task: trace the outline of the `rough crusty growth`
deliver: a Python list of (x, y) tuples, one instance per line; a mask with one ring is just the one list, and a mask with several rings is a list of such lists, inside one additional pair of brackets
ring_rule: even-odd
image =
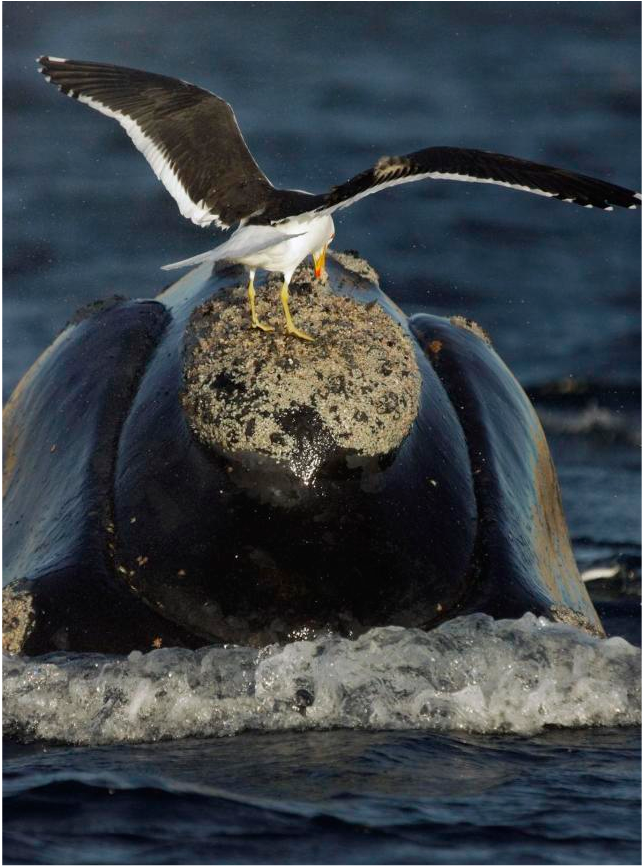
[(30, 582), (19, 578), (3, 589), (3, 648), (5, 652), (13, 654), (20, 653), (35, 624), (35, 613), (30, 588)]
[(249, 451), (289, 462), (301, 451), (302, 436), (324, 437), (327, 454), (340, 449), (368, 456), (387, 454), (398, 447), (410, 428), (417, 414), (420, 380), (413, 345), (403, 329), (376, 303), (364, 304), (334, 294), (317, 282), (309, 282), (310, 271), (301, 271), (298, 284), (290, 286), (290, 307), (296, 325), (317, 338), (312, 344), (286, 335), (279, 295), (280, 281), (276, 278), (257, 290), (257, 309), (260, 320), (274, 326), (275, 332), (266, 333), (250, 328), (246, 287), (229, 288), (195, 310), (189, 326), (184, 371), (183, 405), (194, 433), (202, 442), (235, 453)]
[(592, 622), (581, 612), (560, 604), (551, 605), (551, 614), (556, 621), (568, 624), (574, 627), (585, 631), (590, 634), (600, 638), (605, 638), (605, 633), (600, 624)]
[(464, 317), (459, 315), (454, 316), (450, 317), (450, 322), (454, 325), (463, 329), (470, 331), (486, 343), (487, 345), (493, 347), (489, 336), (479, 324), (473, 320)]
[(347, 250), (341, 252), (328, 250), (328, 258), (336, 261), (347, 270), (356, 274), (364, 278), (377, 285), (379, 284), (379, 275), (367, 261), (359, 257), (357, 251)]

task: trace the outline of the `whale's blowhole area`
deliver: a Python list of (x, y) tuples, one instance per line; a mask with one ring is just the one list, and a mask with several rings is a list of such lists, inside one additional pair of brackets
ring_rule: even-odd
[(193, 312), (186, 334), (184, 358), (182, 404), (192, 431), (202, 444), (233, 455), (249, 452), (292, 464), (304, 464), (310, 468), (339, 452), (370, 457), (386, 455), (396, 451), (410, 430), (417, 415), (421, 383), (413, 342), (406, 331), (375, 301), (366, 303), (335, 293), (312, 277), (310, 269), (304, 269), (290, 287), (290, 307), (295, 323), (317, 339), (308, 343), (285, 333), (283, 311), (279, 300), (280, 280), (274, 276), (256, 290), (258, 319), (276, 329), (269, 334), (250, 327), (246, 285), (223, 289)]

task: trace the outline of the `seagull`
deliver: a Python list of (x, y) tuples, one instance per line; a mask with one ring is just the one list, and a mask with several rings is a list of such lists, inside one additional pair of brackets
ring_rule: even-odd
[(599, 179), (505, 155), (467, 148), (430, 147), (402, 156), (382, 156), (372, 167), (323, 194), (275, 188), (256, 163), (243, 138), (231, 106), (219, 96), (182, 80), (144, 71), (100, 63), (41, 56), (39, 71), (65, 94), (118, 121), (178, 205), (181, 214), (199, 226), (236, 227), (229, 240), (197, 256), (162, 267), (172, 269), (225, 259), (244, 265), (249, 271), (248, 293), (252, 328), (272, 332), (272, 326), (260, 321), (256, 313), (254, 279), (257, 269), (284, 275), (280, 295), (287, 333), (307, 341), (314, 338), (295, 326), (290, 312), (288, 288), (296, 267), (309, 255), (313, 257), (316, 277), (322, 276), (327, 248), (335, 233), (332, 214), (371, 194), (393, 186), (421, 180), (447, 180), (493, 184), (591, 208), (612, 211), (614, 206), (633, 209), (642, 206), (641, 194)]

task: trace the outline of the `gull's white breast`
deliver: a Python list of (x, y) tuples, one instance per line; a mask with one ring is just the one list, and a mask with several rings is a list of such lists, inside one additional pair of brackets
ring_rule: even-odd
[(191, 266), (207, 261), (215, 262), (224, 259), (239, 263), (251, 269), (261, 269), (283, 273), (287, 283), (297, 266), (311, 253), (319, 251), (334, 237), (334, 223), (329, 215), (321, 216), (298, 216), (280, 224), (277, 230), (274, 226), (245, 224), (239, 227), (227, 241), (215, 248), (193, 257), (163, 266), (167, 270)]
[[(279, 225), (279, 232), (291, 236), (262, 249), (238, 256), (236, 261), (250, 268), (259, 268), (270, 271), (282, 272), (288, 282), (295, 268), (310, 254), (323, 248), (334, 235), (334, 226), (332, 218), (328, 216), (318, 216), (311, 218), (293, 218)], [(246, 234), (250, 236), (263, 227), (254, 227), (250, 225), (240, 228), (235, 235)]]

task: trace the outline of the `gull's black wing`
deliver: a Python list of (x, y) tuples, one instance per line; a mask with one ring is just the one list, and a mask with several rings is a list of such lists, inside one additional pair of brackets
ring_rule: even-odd
[(44, 56), (38, 60), (44, 76), (64, 93), (118, 121), (148, 161), (155, 173), (176, 201), (183, 216), (202, 226), (213, 223), (224, 229), (261, 209), (274, 189), (254, 160), (243, 138), (230, 105), (216, 95), (181, 80), (142, 71), (93, 62), (66, 60)]
[(383, 157), (372, 167), (344, 183), (334, 187), (326, 194), (317, 196), (305, 211), (316, 214), (328, 214), (349, 206), (363, 197), (395, 185), (427, 179), (434, 180), (448, 180), (494, 184), (584, 206), (612, 210), (614, 206), (637, 209), (642, 203), (640, 194), (619, 186), (583, 175), (505, 155), (470, 149), (442, 147), (432, 147), (403, 156)]

